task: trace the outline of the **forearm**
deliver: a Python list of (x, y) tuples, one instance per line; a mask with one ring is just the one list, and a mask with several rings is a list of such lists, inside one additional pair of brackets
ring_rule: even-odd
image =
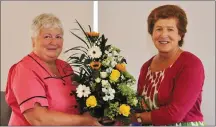
[(40, 125), (38, 126), (54, 125), (63, 125), (67, 126), (69, 125), (73, 126), (84, 125), (85, 123), (85, 118), (80, 115), (68, 114), (60, 112), (55, 111), (47, 110), (47, 112), (42, 115), (44, 116), (39, 117), (38, 116), (36, 120), (35, 118), (35, 121), (31, 124)]
[(44, 107), (36, 106), (35, 108), (27, 110), (23, 114), (28, 122), (32, 125), (37, 125), (41, 126), (50, 125), (74, 125), (74, 126), (78, 125), (82, 125), (86, 124), (86, 120), (85, 117), (81, 116), (82, 115), (69, 114), (61, 112), (50, 110)]

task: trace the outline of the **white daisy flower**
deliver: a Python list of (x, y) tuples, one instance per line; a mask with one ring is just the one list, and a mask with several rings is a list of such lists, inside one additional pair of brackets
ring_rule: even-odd
[(108, 93), (110, 94), (114, 94), (115, 92), (115, 90), (111, 88), (108, 88)]
[(104, 101), (113, 100), (114, 98), (114, 94), (106, 94), (103, 98)]
[(107, 97), (109, 97), (109, 100), (113, 100), (114, 98), (114, 94), (109, 94), (111, 95)]
[(114, 94), (115, 92), (115, 90), (110, 87), (108, 88), (102, 88), (102, 92), (104, 92), (106, 94)]
[(107, 72), (100, 72), (100, 77), (102, 78), (106, 78), (108, 76)]
[(103, 91), (106, 95), (108, 93), (108, 89), (106, 88), (102, 88), (102, 93)]
[(103, 98), (104, 101), (108, 101), (109, 99), (109, 98), (106, 94)]
[(115, 90), (110, 87), (108, 88), (102, 88), (102, 90), (105, 94), (105, 96), (103, 98), (104, 101), (113, 100), (114, 98)]
[(84, 85), (79, 85), (76, 89), (77, 96), (80, 98), (83, 97), (88, 97), (88, 96), (91, 92), (89, 87), (87, 87)]
[(102, 53), (99, 47), (98, 46), (94, 46), (90, 48), (88, 52), (88, 55), (92, 58), (99, 58), (102, 54)]
[(101, 79), (99, 77), (95, 79), (96, 84), (97, 83), (100, 83), (101, 81)]

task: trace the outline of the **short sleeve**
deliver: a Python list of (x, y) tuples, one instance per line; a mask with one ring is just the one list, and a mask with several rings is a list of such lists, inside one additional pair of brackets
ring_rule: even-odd
[(42, 78), (40, 78), (40, 75), (35, 72), (35, 71), (25, 67), (24, 65), (20, 64), (18, 64), (15, 69), (14, 73), (13, 81), (11, 85), (13, 91), (16, 99), (17, 99), (18, 104), (22, 113), (27, 110), (33, 108), (35, 103), (37, 102), (41, 104), (41, 106), (48, 106), (48, 101), (47, 101), (45, 85), (44, 84)]

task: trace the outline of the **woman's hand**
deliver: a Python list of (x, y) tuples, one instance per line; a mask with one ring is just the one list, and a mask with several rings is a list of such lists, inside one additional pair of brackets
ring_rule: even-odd
[(85, 112), (85, 114), (84, 112), (82, 116), (84, 117), (85, 121), (85, 123), (83, 123), (84, 125), (89, 126), (103, 126), (98, 122), (97, 118), (92, 117), (89, 112)]
[(148, 106), (147, 105), (144, 100), (143, 98), (141, 101), (141, 105), (143, 110), (149, 110)]
[(101, 125), (97, 120), (97, 119), (92, 117), (89, 113), (85, 113), (84, 115), (68, 114), (66, 113), (49, 110), (47, 107), (42, 107), (39, 103), (35, 103), (35, 104), (34, 108), (26, 110), (23, 114), (27, 121), (32, 125), (41, 126), (45, 126), (49, 125), (54, 126), (58, 126), (63, 125), (68, 126), (72, 125), (73, 126), (101, 126)]
[(136, 113), (131, 114), (131, 117), (130, 118), (132, 123), (137, 123)]

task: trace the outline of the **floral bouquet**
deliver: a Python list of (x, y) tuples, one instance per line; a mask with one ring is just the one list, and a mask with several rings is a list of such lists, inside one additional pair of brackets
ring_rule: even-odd
[(78, 21), (76, 19), (76, 22), (79, 26), (80, 29), (75, 30), (81, 30), (84, 35), (84, 39), (71, 31), (71, 33), (84, 43), (84, 46), (76, 46), (64, 52), (66, 53), (70, 51), (73, 52), (68, 59), (68, 63), (74, 68), (78, 67), (79, 70), (74, 72), (72, 76), (72, 80), (78, 84), (76, 90), (71, 93), (76, 96), (77, 101), (79, 104), (79, 108), (82, 113), (88, 111), (93, 116), (99, 118), (107, 118), (111, 120), (116, 120), (124, 122), (128, 122), (130, 114), (131, 114), (138, 104), (138, 99), (136, 93), (133, 89), (133, 85), (134, 85), (136, 81), (132, 75), (127, 71), (126, 66), (127, 63), (125, 58), (120, 55), (120, 49), (111, 45), (106, 44), (108, 39), (96, 32), (92, 32), (89, 25), (89, 32), (85, 31)]

